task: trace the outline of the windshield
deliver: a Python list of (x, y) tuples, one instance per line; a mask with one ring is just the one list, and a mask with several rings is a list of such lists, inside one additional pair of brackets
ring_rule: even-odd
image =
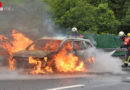
[(57, 51), (60, 45), (61, 41), (62, 40), (54, 40), (48, 39), (44, 39), (42, 40), (38, 40), (34, 45), (35, 50), (39, 50), (48, 51)]

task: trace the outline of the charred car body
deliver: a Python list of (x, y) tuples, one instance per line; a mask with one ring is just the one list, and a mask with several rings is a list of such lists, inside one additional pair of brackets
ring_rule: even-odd
[[(38, 60), (41, 60), (42, 64), (42, 68), (46, 67), (48, 64), (52, 66), (50, 67), (53, 67), (53, 69), (57, 69), (55, 67), (55, 63), (53, 59), (53, 58), (56, 54), (60, 53), (63, 49), (63, 47), (66, 51), (65, 55), (66, 54), (72, 53), (80, 58), (82, 58), (82, 60), (86, 60), (83, 55), (84, 51), (89, 48), (94, 47), (92, 43), (91, 44), (90, 40), (81, 38), (66, 38), (62, 39), (64, 38), (49, 37), (45, 37), (35, 41), (29, 45), (28, 46), (26, 49), (26, 50), (21, 51), (14, 53), (13, 54), (13, 59), (15, 59), (15, 66), (19, 68), (22, 67), (27, 68), (34, 67), (34, 66), (29, 64), (28, 59), (30, 56)], [(33, 51), (33, 49), (31, 50), (32, 47), (36, 48)]]

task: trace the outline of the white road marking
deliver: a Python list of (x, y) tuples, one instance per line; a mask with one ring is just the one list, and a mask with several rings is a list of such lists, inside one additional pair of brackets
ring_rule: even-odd
[(44, 89), (47, 90), (60, 90), (72, 88), (81, 87), (86, 85), (83, 84), (80, 84), (76, 85), (66, 86), (54, 88), (48, 89)]
[(99, 88), (107, 86), (105, 87), (110, 86), (116, 85), (121, 83), (120, 82), (118, 83), (114, 83), (108, 84), (107, 82), (107, 84), (95, 85), (88, 87), (88, 89), (95, 88)]

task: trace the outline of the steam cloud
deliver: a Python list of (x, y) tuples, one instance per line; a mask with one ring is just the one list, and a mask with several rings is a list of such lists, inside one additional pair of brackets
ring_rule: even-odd
[[(26, 34), (30, 37), (32, 38), (32, 36), (38, 38), (42, 37), (43, 36), (50, 36), (54, 35), (55, 37), (54, 28), (54, 23), (52, 22), (49, 8), (46, 4), (43, 4), (41, 0), (30, 0), (25, 1), (22, 3), (21, 4), (15, 3), (11, 0), (12, 1), (2, 7), (11, 7), (12, 9), (13, 10), (9, 11), (0, 12), (0, 34), (4, 34), (8, 35), (11, 31), (12, 29), (16, 29), (21, 31), (22, 32)], [(109, 54), (101, 50), (99, 50), (95, 48), (91, 48), (86, 51), (86, 54), (89, 56), (94, 56), (96, 59), (92, 69), (90, 70), (97, 72), (113, 72), (115, 73), (122, 72), (121, 69), (121, 60), (118, 58), (113, 57)], [(10, 73), (14, 78), (14, 75), (19, 76), (20, 75), (15, 72), (11, 72), (4, 70), (3, 69), (0, 73), (0, 77), (4, 77)], [(23, 78), (23, 76), (20, 77)]]
[(91, 48), (87, 50), (86, 51), (87, 56), (94, 56), (95, 58), (95, 62), (92, 67), (90, 71), (95, 72), (107, 72), (118, 73), (122, 73), (121, 65), (122, 63), (120, 59), (121, 58), (115, 57), (113, 57), (110, 51), (110, 53), (109, 53), (99, 49), (93, 48)]

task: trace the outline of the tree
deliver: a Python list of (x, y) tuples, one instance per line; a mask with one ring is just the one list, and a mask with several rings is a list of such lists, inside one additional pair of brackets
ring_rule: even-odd
[[(129, 30), (130, 28), (130, 6), (128, 6), (128, 8), (126, 10), (126, 15), (122, 20), (122, 24), (121, 29), (127, 33), (130, 32)], [(130, 2), (126, 2), (126, 4), (130, 5)]]
[(54, 19), (56, 23), (62, 27), (66, 28), (70, 28), (74, 26), (78, 28), (81, 31), (85, 32), (87, 31), (97, 33), (108, 33), (108, 32), (112, 33), (116, 33), (117, 27), (118, 27), (120, 23), (119, 22), (115, 17), (113, 11), (108, 8), (108, 3), (107, 5), (106, 0), (97, 0), (96, 5), (94, 2), (95, 0), (63, 0), (52, 0), (50, 4), (51, 6), (52, 11), (54, 14)]
[(96, 10), (98, 17), (97, 15), (96, 22), (98, 24), (96, 24), (98, 28), (97, 34), (98, 33), (116, 33), (117, 31), (117, 29), (120, 24), (121, 23), (117, 20), (116, 19), (114, 15), (113, 11), (108, 8), (108, 4), (106, 3), (104, 4), (99, 4)]
[(108, 0), (108, 2), (109, 8), (113, 10), (116, 18), (119, 20), (120, 20), (125, 16), (125, 12), (124, 9), (126, 0)]
[(83, 3), (81, 2), (80, 2), (75, 6), (77, 7), (74, 7), (64, 13), (64, 15), (62, 15), (59, 19), (58, 18), (56, 22), (60, 24), (62, 24), (60, 25), (66, 28), (75, 26), (76, 27), (81, 30), (86, 31), (84, 30), (88, 30), (93, 26), (94, 22), (94, 15), (96, 14), (94, 9), (95, 9), (92, 5)]
[(102, 3), (103, 5), (103, 3), (107, 3), (109, 1), (107, 0), (85, 0), (90, 4), (96, 6), (97, 6)]

